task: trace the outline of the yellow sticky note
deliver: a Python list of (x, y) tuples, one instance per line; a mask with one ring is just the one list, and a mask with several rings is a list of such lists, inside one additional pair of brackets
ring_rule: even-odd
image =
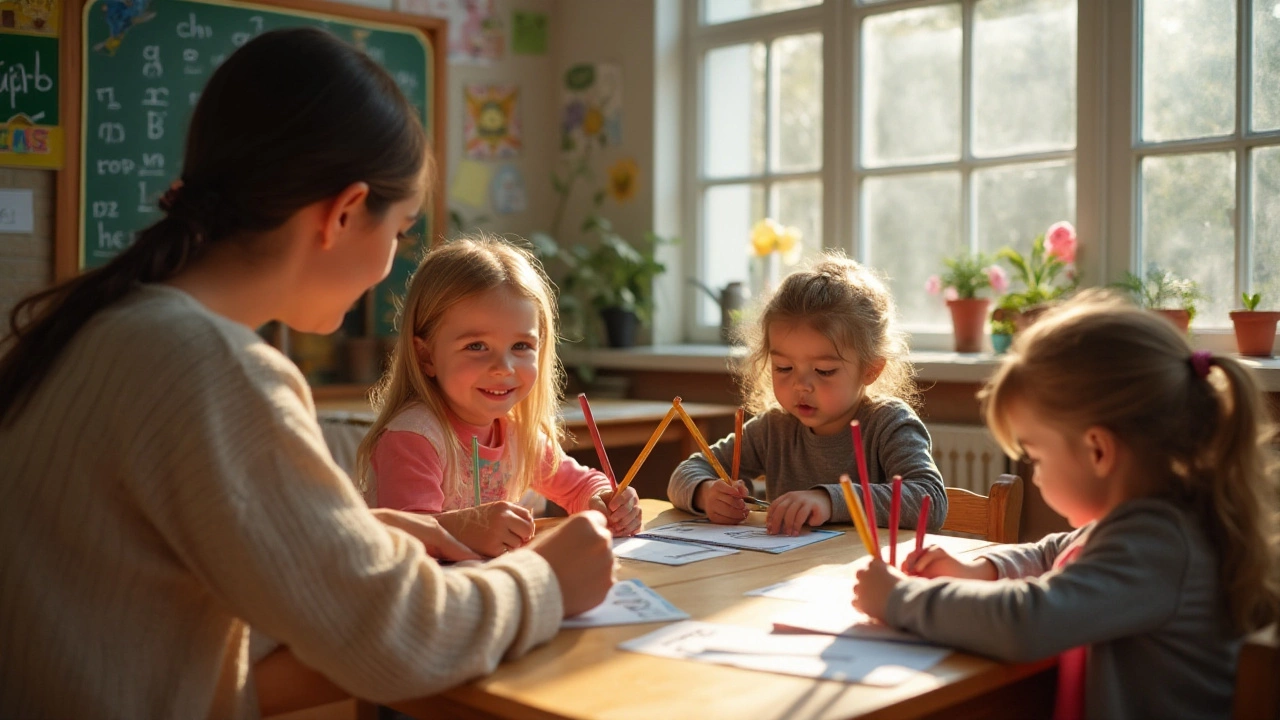
[(450, 195), (454, 199), (478, 209), (488, 209), (489, 186), (491, 182), (493, 171), (489, 165), (471, 160), (462, 159), (458, 162), (450, 190)]

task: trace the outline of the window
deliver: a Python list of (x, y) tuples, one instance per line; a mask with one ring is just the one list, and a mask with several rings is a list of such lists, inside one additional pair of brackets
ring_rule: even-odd
[[(746, 240), (754, 221), (766, 216), (803, 229), (806, 249), (839, 248), (886, 273), (915, 348), (946, 348), (950, 329), (941, 301), (922, 292), (923, 280), (939, 270), (941, 257), (966, 249), (991, 253), (1007, 244), (1026, 252), (1033, 237), (1061, 218), (1077, 223), (1082, 242), (1079, 269), (1084, 285), (1105, 285), (1152, 262), (1198, 280), (1209, 297), (1195, 323), (1203, 343), (1229, 347), (1226, 311), (1239, 306), (1240, 291), (1262, 291), (1269, 305), (1280, 306), (1280, 84), (1280, 0), (704, 0), (686, 17), (694, 135), (690, 257), (702, 280), (717, 285), (748, 278)], [(718, 315), (708, 299), (688, 319), (687, 336), (696, 341), (712, 340)]]

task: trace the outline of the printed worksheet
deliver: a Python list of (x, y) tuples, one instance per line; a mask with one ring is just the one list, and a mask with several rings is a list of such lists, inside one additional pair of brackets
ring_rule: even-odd
[(717, 525), (705, 520), (689, 520), (651, 528), (641, 533), (637, 537), (693, 542), (719, 546), (767, 552), (777, 554), (842, 535), (841, 531), (835, 531), (807, 528), (795, 537), (784, 535), (768, 535), (764, 526), (732, 525)]
[(613, 543), (613, 550), (616, 557), (676, 566), (727, 555), (738, 554), (738, 550), (727, 548), (680, 542), (632, 537), (630, 538), (614, 538)]
[(684, 620), (691, 617), (669, 603), (666, 599), (637, 579), (615, 582), (603, 603), (584, 613), (562, 620), (561, 629), (599, 627), (606, 626)]
[(690, 660), (784, 674), (882, 686), (893, 686), (914, 678), (942, 660), (951, 651), (942, 648), (817, 635), (791, 635), (766, 632), (758, 629), (686, 620), (620, 644), (621, 649), (661, 657)]
[(854, 608), (848, 601), (842, 604), (808, 603), (783, 612), (773, 619), (774, 632), (797, 633), (807, 633), (880, 641), (929, 645), (927, 641), (917, 635), (882, 624)]

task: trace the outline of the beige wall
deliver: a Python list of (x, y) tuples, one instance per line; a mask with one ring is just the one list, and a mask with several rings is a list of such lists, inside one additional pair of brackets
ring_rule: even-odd
[(3, 324), (0, 337), (7, 335), (10, 311), (21, 298), (48, 285), (52, 280), (54, 234), (55, 172), (47, 170), (8, 168), (0, 167), (0, 189), (33, 189), (34, 233), (0, 233), (0, 320)]

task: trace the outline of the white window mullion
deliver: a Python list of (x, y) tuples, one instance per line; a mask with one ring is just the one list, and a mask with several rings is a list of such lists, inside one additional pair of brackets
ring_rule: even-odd
[(961, 202), (960, 211), (962, 244), (972, 252), (978, 251), (978, 237), (976, 225), (975, 198), (972, 187), (973, 161), (972, 143), (973, 121), (973, 60), (974, 0), (965, 0), (961, 7), (961, 62), (960, 137), (961, 149), (959, 162)]

